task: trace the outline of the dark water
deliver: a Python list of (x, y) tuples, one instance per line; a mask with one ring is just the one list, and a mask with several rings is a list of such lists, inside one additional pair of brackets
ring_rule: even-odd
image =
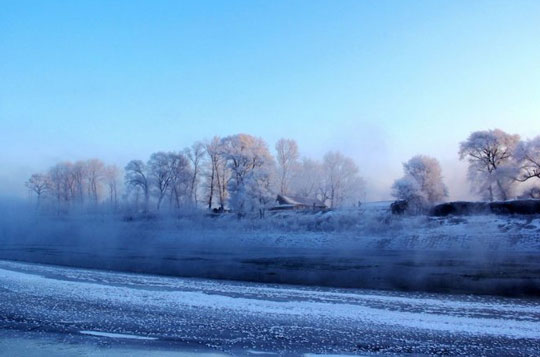
[(135, 240), (101, 249), (88, 244), (30, 243), (7, 243), (0, 246), (0, 259), (5, 259), (88, 268), (93, 268), (189, 277), (213, 278), (260, 282), (394, 290), (457, 293), (470, 293), (523, 296), (540, 296), (540, 252), (485, 253), (481, 258), (466, 251), (362, 249), (339, 250), (273, 247), (229, 247), (225, 245), (204, 249), (200, 247), (147, 241), (139, 243)]

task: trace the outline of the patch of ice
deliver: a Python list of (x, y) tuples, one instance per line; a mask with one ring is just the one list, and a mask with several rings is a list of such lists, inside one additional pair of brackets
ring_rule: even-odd
[(252, 350), (248, 350), (247, 353), (253, 355), (276, 355), (279, 353), (270, 352), (260, 351)]
[(157, 338), (153, 337), (142, 336), (129, 334), (123, 334), (106, 332), (96, 331), (88, 331), (84, 330), (79, 332), (82, 334), (95, 336), (102, 337), (116, 338), (125, 339), (129, 339), (148, 340), (157, 340)]

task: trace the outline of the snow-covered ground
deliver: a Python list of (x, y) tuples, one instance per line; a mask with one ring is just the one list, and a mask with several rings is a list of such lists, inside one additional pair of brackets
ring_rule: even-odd
[(35, 340), (35, 334), (56, 344), (140, 348), (155, 348), (165, 351), (190, 349), (194, 352), (216, 352), (239, 355), (274, 353), (285, 355), (301, 355), (307, 353), (344, 353), (486, 355), (537, 355), (540, 351), (540, 301), (533, 299), (518, 299), (456, 295), (382, 292), (363, 290), (320, 288), (163, 277), (0, 261), (0, 336), (9, 336), (0, 345), (0, 351), (8, 349), (13, 353), (15, 338)]

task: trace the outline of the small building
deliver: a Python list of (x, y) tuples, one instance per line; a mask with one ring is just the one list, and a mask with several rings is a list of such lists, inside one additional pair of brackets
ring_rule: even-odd
[(282, 211), (286, 210), (305, 211), (319, 211), (328, 210), (329, 207), (323, 202), (319, 200), (314, 199), (310, 199), (298, 197), (291, 197), (279, 194), (278, 194), (276, 198), (276, 205), (269, 210), (272, 211)]

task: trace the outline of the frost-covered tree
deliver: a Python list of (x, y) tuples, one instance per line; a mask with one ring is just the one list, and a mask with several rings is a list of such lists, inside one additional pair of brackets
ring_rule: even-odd
[(265, 165), (256, 170), (251, 171), (249, 175), (246, 178), (245, 184), (246, 196), (246, 202), (247, 204), (246, 211), (257, 211), (260, 218), (264, 218), (266, 210), (270, 207), (275, 200), (274, 181), (275, 169), (270, 163), (269, 165)]
[(263, 170), (271, 170), (275, 165), (274, 160), (268, 149), (267, 145), (261, 138), (257, 138), (246, 134), (238, 134), (224, 138), (221, 143), (224, 157), (226, 158), (228, 167), (231, 173), (231, 177), (228, 187), (230, 194), (229, 202), (231, 207), (241, 215), (245, 213), (248, 206), (248, 201), (252, 200), (249, 187), (249, 180), (255, 177), (259, 177), (259, 172)]
[(461, 159), (467, 159), (469, 163), (468, 175), (474, 191), (478, 192), (483, 198), (492, 201), (495, 199), (500, 199), (504, 200), (508, 199), (515, 184), (515, 168), (512, 162), (512, 155), (520, 139), (518, 135), (512, 135), (498, 129), (493, 130), (477, 131), (472, 133), (467, 140), (461, 143), (459, 153)]
[(321, 199), (320, 194), (320, 189), (323, 184), (322, 177), (323, 179), (323, 170), (322, 165), (319, 161), (308, 158), (303, 158), (292, 175), (290, 189), (292, 195), (297, 196), (301, 198), (313, 200)]
[(136, 197), (138, 197), (138, 193), (141, 192), (144, 198), (144, 211), (147, 212), (149, 207), (150, 186), (147, 168), (146, 164), (140, 160), (132, 160), (126, 165), (125, 170), (125, 184), (127, 188), (135, 193)]
[(427, 202), (431, 204), (443, 201), (448, 195), (448, 191), (446, 186), (443, 182), (442, 175), (442, 171), (438, 160), (434, 158), (422, 155), (417, 155), (412, 158), (406, 163), (404, 163), (404, 171), (406, 176), (411, 176), (418, 184), (422, 193), (425, 197)]
[(290, 193), (294, 197), (319, 201), (328, 205), (329, 207), (336, 208), (347, 205), (353, 205), (358, 203), (361, 199), (363, 195), (365, 186), (364, 181), (360, 176), (358, 167), (351, 158), (345, 156), (339, 152), (328, 152), (324, 157), (322, 162), (307, 158), (303, 158), (296, 167), (291, 178)]
[(345, 156), (339, 152), (332, 151), (325, 154), (322, 165), (323, 183), (320, 187), (320, 191), (322, 196), (322, 201), (328, 201), (331, 208), (337, 208), (347, 203), (354, 204), (359, 201), (363, 192), (364, 185), (362, 180), (359, 175), (359, 169), (352, 159)]
[(398, 179), (393, 183), (392, 188), (392, 196), (398, 199), (407, 202), (408, 208), (412, 213), (416, 213), (423, 210), (427, 205), (426, 201), (425, 196), (421, 191), (420, 185), (413, 177), (409, 175), (405, 175), (404, 177)]
[(518, 181), (524, 182), (535, 178), (540, 180), (540, 136), (538, 136), (533, 139), (519, 142), (514, 152), (514, 158), (517, 163), (519, 170), (517, 177)]
[(442, 179), (442, 171), (438, 160), (434, 158), (422, 155), (418, 155), (403, 164), (404, 176), (393, 183), (392, 190), (392, 195), (396, 198), (408, 202), (410, 208), (416, 210), (421, 210), (426, 207), (442, 201), (447, 197), (448, 193), (447, 188)]
[(275, 147), (276, 151), (276, 159), (278, 168), (279, 186), (280, 194), (284, 195), (288, 194), (291, 178), (293, 171), (298, 165), (299, 152), (297, 142), (291, 139), (286, 139), (282, 138), (277, 142)]

